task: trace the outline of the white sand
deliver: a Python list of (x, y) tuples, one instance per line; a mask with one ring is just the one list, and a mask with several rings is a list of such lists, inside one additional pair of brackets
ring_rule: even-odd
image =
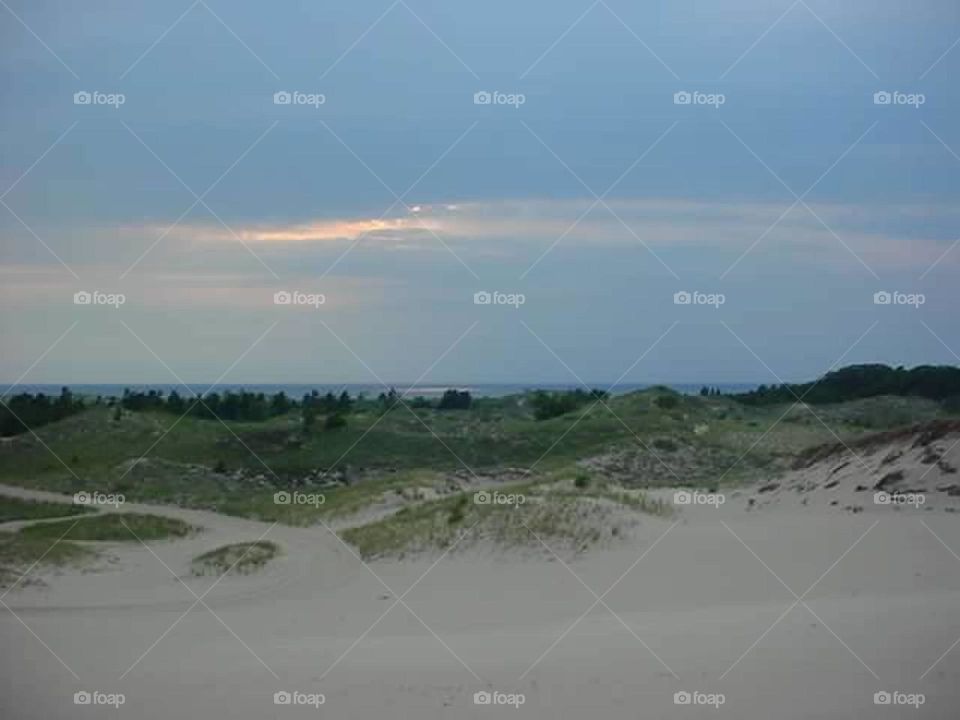
[[(667, 718), (795, 719), (804, 718), (960, 718), (960, 644), (950, 649), (960, 636), (960, 561), (941, 541), (960, 554), (960, 515), (871, 505), (856, 515), (825, 503), (782, 502), (746, 510), (746, 493), (718, 508), (689, 508), (673, 520), (647, 519), (624, 545), (569, 561), (495, 558), (473, 551), (407, 562), (376, 562), (369, 569), (323, 528), (296, 529), (190, 511), (129, 505), (123, 509), (163, 513), (205, 526), (207, 532), (188, 540), (150, 544), (159, 559), (142, 546), (110, 546), (114, 561), (96, 572), (46, 575), (47, 587), (16, 589), (2, 599), (18, 617), (0, 606), (0, 717), (46, 720), (89, 717), (242, 719), (317, 717), (357, 719), (519, 717), (560, 719)], [(286, 553), (257, 576), (224, 579), (185, 616), (195, 599), (164, 565), (201, 596), (217, 579), (186, 577), (192, 556), (224, 543), (263, 537), (279, 543)], [(75, 690), (123, 693), (127, 702), (120, 708), (73, 705)], [(473, 692), (486, 689), (526, 695), (522, 707), (473, 705)], [(321, 708), (273, 705), (273, 693), (280, 690), (325, 694)], [(920, 708), (874, 706), (874, 693), (883, 690), (926, 695)], [(723, 693), (721, 707), (674, 705), (675, 691)], [(559, 642), (555, 642), (596, 601), (588, 587), (600, 596), (649, 550), (607, 596)], [(395, 599), (374, 575), (399, 594), (423, 577), (403, 600), (370, 629)]]

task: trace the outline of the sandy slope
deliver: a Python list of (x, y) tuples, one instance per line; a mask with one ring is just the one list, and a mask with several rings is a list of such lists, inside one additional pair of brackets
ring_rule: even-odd
[[(625, 545), (572, 560), (491, 557), (476, 550), (402, 563), (374, 563), (369, 570), (325, 528), (288, 528), (187, 510), (134, 506), (124, 508), (173, 515), (207, 528), (194, 539), (145, 547), (111, 547), (113, 561), (90, 573), (68, 572), (48, 578), (48, 587), (17, 589), (2, 599), (19, 618), (0, 606), (0, 704), (3, 717), (48, 719), (89, 717), (174, 718), (566, 718), (956, 718), (960, 704), (960, 643), (933, 666), (960, 636), (960, 561), (943, 543), (960, 553), (960, 525), (955, 514), (869, 505), (857, 515), (823, 503), (781, 503), (748, 509), (745, 495), (719, 507), (687, 508), (674, 522), (647, 518)], [(223, 579), (200, 604), (168, 569), (185, 577), (190, 557), (223, 543), (264, 536), (283, 545), (285, 556), (256, 577)], [(125, 693), (126, 703), (120, 708), (73, 705), (73, 693), (81, 689)], [(473, 692), (486, 689), (526, 694), (522, 707), (473, 705)], [(325, 694), (326, 703), (317, 708), (273, 705), (273, 693), (280, 690)], [(920, 708), (874, 706), (873, 694), (881, 690), (926, 694)], [(722, 707), (674, 705), (673, 693), (683, 690), (725, 694)], [(182, 577), (189, 589), (201, 596), (216, 579)], [(623, 575), (618, 584), (586, 615), (586, 610)], [(390, 590), (400, 594), (415, 584), (399, 605)], [(36, 497), (43, 493), (0, 489)]]

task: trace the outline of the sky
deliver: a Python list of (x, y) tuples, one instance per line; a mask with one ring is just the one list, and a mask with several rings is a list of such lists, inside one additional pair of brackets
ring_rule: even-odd
[(533, 382), (776, 382), (808, 379), (850, 362), (959, 364), (960, 122), (960, 5), (947, 1), (836, 3), (820, 0), (467, 2), (414, 0), (337, 3), (107, 0), (93, 4), (40, 0), (3, 0), (0, 13), (0, 380), (6, 383)]

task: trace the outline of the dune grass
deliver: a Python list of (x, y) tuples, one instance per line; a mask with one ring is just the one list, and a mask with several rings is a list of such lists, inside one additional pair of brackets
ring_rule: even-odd
[(196, 576), (209, 575), (222, 575), (226, 573), (233, 575), (244, 575), (259, 570), (280, 553), (280, 547), (273, 542), (260, 540), (261, 541), (235, 543), (226, 545), (204, 553), (194, 558), (191, 564), (191, 573)]
[(61, 541), (54, 544), (50, 539), (25, 536), (21, 533), (0, 531), (0, 586), (8, 587), (17, 581), (23, 573), (36, 563), (40, 566), (47, 568), (86, 563), (96, 557), (96, 553), (92, 550), (68, 541)]
[(131, 542), (167, 539), (184, 537), (198, 531), (195, 527), (176, 519), (136, 513), (104, 513), (104, 514), (26, 526), (19, 531), (19, 535), (27, 539), (48, 540), (64, 539), (74, 541), (108, 541)]
[(0, 495), (0, 522), (41, 519), (57, 517), (67, 517), (82, 514), (89, 512), (87, 507), (66, 503), (39, 501), (18, 498), (12, 496)]
[(462, 493), (405, 507), (393, 515), (368, 524), (347, 529), (341, 533), (344, 540), (353, 544), (364, 559), (371, 559), (446, 548), (457, 542), (462, 533), (470, 533), (458, 544), (465, 548), (483, 538), (501, 549), (528, 547), (543, 550), (543, 541), (560, 549), (581, 550), (610, 541), (642, 514), (665, 516), (671, 513), (669, 505), (649, 498), (643, 491), (623, 489), (602, 479), (592, 480), (585, 485), (569, 478), (554, 476), (544, 480), (500, 487), (498, 493), (524, 496), (523, 504), (477, 504), (474, 493)]

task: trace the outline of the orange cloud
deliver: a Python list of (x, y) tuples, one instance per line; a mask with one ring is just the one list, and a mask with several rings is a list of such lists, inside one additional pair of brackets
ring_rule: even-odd
[(286, 226), (245, 228), (237, 231), (238, 236), (245, 241), (256, 242), (298, 242), (348, 240), (354, 240), (367, 235), (380, 236), (401, 234), (414, 230), (438, 229), (437, 223), (429, 223), (417, 218), (404, 217), (388, 219), (352, 219), (315, 221), (307, 224)]

